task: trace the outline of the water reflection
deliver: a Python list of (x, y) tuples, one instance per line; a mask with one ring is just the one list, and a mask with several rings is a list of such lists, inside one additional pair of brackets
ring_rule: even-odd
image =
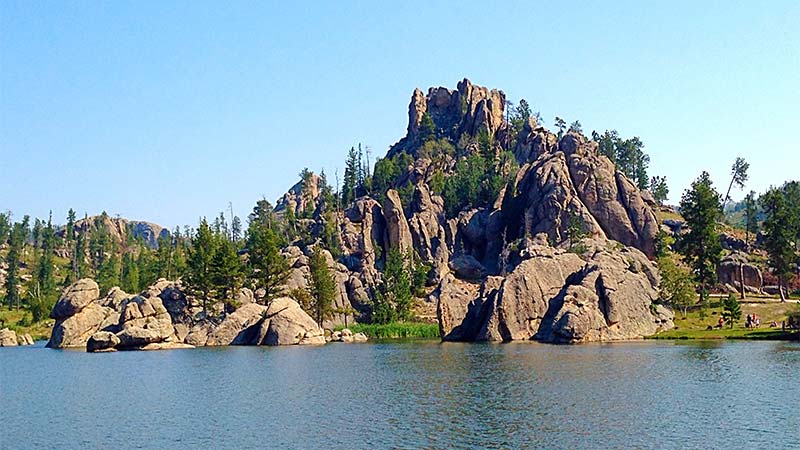
[(504, 345), (425, 342), (278, 348), (243, 347), (164, 352), (136, 352), (99, 355), (38, 349), (0, 349), (0, 404), (3, 408), (2, 448), (82, 447), (207, 448), (638, 448), (790, 447), (798, 442), (800, 411), (787, 406), (800, 402), (800, 343), (714, 341), (693, 343), (647, 342), (569, 346), (517, 343)]

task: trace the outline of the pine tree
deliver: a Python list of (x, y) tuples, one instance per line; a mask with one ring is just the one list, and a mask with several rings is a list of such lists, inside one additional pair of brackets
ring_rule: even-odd
[(723, 310), (722, 315), (725, 320), (729, 325), (732, 330), (735, 322), (741, 319), (742, 312), (740, 304), (736, 298), (733, 294), (729, 294), (727, 298), (723, 302)]
[(67, 242), (72, 242), (75, 238), (75, 233), (76, 213), (71, 207), (68, 212), (67, 219), (67, 223), (65, 231), (65, 238)]
[(247, 248), (248, 252), (248, 267), (249, 277), (255, 290), (262, 288), (265, 290), (265, 299), (270, 300), (280, 295), (284, 284), (289, 275), (289, 268), (287, 262), (280, 252), (279, 239), (275, 232), (262, 221), (257, 219), (251, 220), (248, 232)]
[(234, 216), (231, 223), (231, 238), (233, 242), (238, 243), (242, 238), (242, 226), (240, 218), (238, 216)]
[(86, 265), (86, 253), (87, 249), (86, 234), (84, 229), (80, 229), (76, 234), (71, 260), (72, 279), (77, 280), (83, 278), (88, 275), (88, 269)]
[(355, 147), (351, 147), (346, 160), (345, 167), (342, 191), (342, 202), (345, 207), (350, 205), (355, 199), (357, 195), (359, 171), (358, 154), (355, 149)]
[(665, 176), (654, 176), (650, 178), (649, 190), (659, 205), (663, 205), (666, 200), (668, 196), (669, 191)]
[(134, 293), (139, 292), (142, 288), (140, 280), (139, 268), (132, 253), (127, 252), (122, 255), (122, 263), (121, 278), (120, 282), (122, 290), (129, 293)]
[(722, 249), (720, 242), (717, 222), (721, 214), (720, 196), (714, 189), (708, 173), (703, 172), (698, 179), (693, 182), (691, 188), (684, 193), (680, 205), (680, 210), (688, 225), (690, 231), (680, 237), (679, 248), (686, 262), (693, 270), (696, 278), (700, 285), (700, 301), (704, 298), (707, 292), (707, 288), (713, 283), (716, 277), (716, 268), (721, 258)]
[(241, 287), (244, 276), (244, 270), (235, 245), (223, 235), (216, 235), (217, 242), (216, 249), (211, 265), (212, 275), (215, 290), (219, 293), (221, 300), (227, 300)]
[(382, 293), (390, 303), (394, 305), (395, 313), (395, 317), (399, 320), (407, 320), (411, 319), (412, 293), (411, 279), (405, 259), (402, 254), (398, 249), (394, 248), (389, 250), (387, 255), (386, 264), (383, 273), (383, 282), (381, 288)]
[(730, 192), (733, 186), (735, 185), (740, 188), (743, 188), (748, 176), (747, 172), (749, 168), (749, 163), (744, 159), (740, 157), (737, 157), (731, 169), (731, 180), (722, 204), (723, 212), (725, 206), (730, 198)]
[(0, 245), (5, 244), (9, 239), (9, 234), (11, 230), (12, 226), (11, 221), (10, 223), (11, 217), (10, 211), (5, 213), (0, 213)]
[(8, 267), (4, 284), (5, 292), (5, 302), (8, 308), (16, 307), (19, 308), (20, 300), (20, 279), (19, 268), (21, 260), (21, 256), (27, 232), (27, 225), (23, 222), (16, 222), (11, 228), (9, 240), (9, 250), (6, 256), (6, 262)]
[(335, 282), (323, 251), (319, 246), (316, 246), (313, 251), (309, 260), (310, 278), (310, 293), (314, 300), (314, 304), (313, 309), (316, 321), (321, 327), (324, 320), (329, 318), (332, 312), (332, 306), (335, 298), (336, 290)]
[(436, 138), (436, 127), (434, 122), (431, 116), (426, 111), (422, 117), (418, 130), (419, 130), (418, 134), (421, 145), (428, 141)]
[(186, 281), (189, 289), (194, 294), (199, 296), (202, 301), (203, 311), (207, 313), (211, 303), (213, 303), (212, 296), (214, 293), (214, 285), (212, 264), (216, 250), (216, 240), (210, 227), (205, 218), (203, 218), (192, 241), (189, 253)]
[(121, 263), (119, 253), (115, 245), (113, 245), (109, 255), (103, 262), (99, 268), (97, 276), (97, 282), (100, 288), (101, 293), (105, 293), (113, 287), (120, 285)]
[(785, 290), (788, 278), (792, 276), (792, 272), (797, 262), (797, 258), (795, 254), (793, 222), (797, 219), (792, 217), (792, 211), (782, 190), (778, 188), (772, 188), (759, 198), (765, 218), (762, 225), (764, 233), (764, 239), (763, 244), (769, 256), (768, 263), (778, 279), (780, 297), (782, 301), (786, 300)]

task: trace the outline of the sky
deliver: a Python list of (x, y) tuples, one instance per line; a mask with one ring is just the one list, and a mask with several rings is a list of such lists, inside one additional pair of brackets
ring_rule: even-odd
[(800, 2), (670, 1), (515, 2), (455, 1), (349, 2), (75, 1), (5, 1), (0, 2), (0, 209), (45, 218), (51, 210), (55, 223), (64, 223), (68, 208), (91, 215), (102, 212), (164, 225), (196, 225), (201, 216), (213, 217), (231, 204), (235, 214), (245, 217), (259, 198), (274, 201), (296, 182), (303, 167), (340, 175), (348, 148), (362, 142), (377, 158), (406, 133), (409, 101), (414, 88), (451, 87), (465, 77), (480, 85), (501, 89), (513, 103), (524, 97), (552, 128), (554, 115), (582, 122), (584, 131), (617, 129), (622, 137), (640, 136), (651, 159), (649, 174), (667, 176), (672, 204), (702, 171), (708, 171), (720, 192), (727, 188), (731, 163), (740, 155), (751, 164), (746, 190), (760, 191), (800, 176), (800, 146), (796, 137), (800, 121)]

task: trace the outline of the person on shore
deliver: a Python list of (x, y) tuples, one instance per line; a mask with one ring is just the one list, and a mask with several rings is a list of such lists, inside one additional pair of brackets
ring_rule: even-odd
[(718, 324), (718, 328), (723, 328), (725, 320), (721, 317), (719, 317)]
[(751, 328), (752, 326), (752, 318), (750, 314), (749, 313), (746, 317), (746, 321), (745, 324), (746, 328)]

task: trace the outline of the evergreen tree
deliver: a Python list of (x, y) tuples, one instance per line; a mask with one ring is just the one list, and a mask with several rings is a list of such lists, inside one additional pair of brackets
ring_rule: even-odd
[(75, 233), (76, 213), (71, 207), (68, 212), (67, 219), (67, 224), (65, 230), (65, 238), (67, 242), (72, 242), (75, 238)]
[(402, 254), (398, 249), (394, 248), (388, 252), (385, 266), (382, 277), (381, 292), (390, 303), (394, 305), (395, 313), (395, 317), (399, 320), (407, 320), (411, 319), (412, 295), (411, 280), (405, 259)]
[(567, 126), (565, 120), (559, 117), (555, 117), (554, 122), (557, 129), (558, 127), (558, 133), (557, 135), (559, 140), (563, 137), (564, 133), (564, 129), (565, 130)]
[(234, 243), (239, 242), (242, 238), (242, 226), (240, 218), (238, 216), (234, 216), (231, 223), (231, 238)]
[(611, 159), (619, 170), (635, 183), (639, 189), (647, 189), (649, 180), (647, 174), (647, 170), (650, 160), (649, 156), (644, 151), (644, 143), (637, 137), (622, 140), (616, 130), (607, 130), (601, 135), (595, 132), (592, 133), (592, 137), (598, 144), (598, 149), (599, 153)]
[(743, 188), (748, 176), (747, 172), (749, 168), (749, 164), (743, 158), (737, 157), (731, 169), (731, 180), (722, 204), (723, 212), (725, 206), (730, 198), (730, 192), (733, 186), (735, 185), (740, 188)]
[(115, 245), (109, 255), (100, 267), (97, 276), (97, 282), (100, 288), (101, 293), (105, 293), (113, 287), (120, 285), (121, 265), (120, 257)]
[(122, 255), (122, 266), (120, 284), (123, 291), (130, 293), (134, 293), (139, 292), (142, 288), (140, 280), (139, 268), (132, 253), (127, 252)]
[(75, 241), (71, 258), (71, 267), (73, 280), (77, 280), (86, 277), (88, 274), (88, 269), (86, 263), (86, 257), (87, 245), (86, 234), (83, 228), (76, 233)]
[(732, 330), (735, 322), (741, 319), (742, 312), (741, 311), (741, 307), (739, 302), (733, 294), (729, 294), (727, 298), (723, 302), (723, 310), (722, 315), (725, 320), (729, 325)]
[(358, 160), (358, 154), (353, 146), (351, 148), (346, 159), (342, 192), (342, 202), (345, 207), (350, 205), (355, 199), (357, 195), (358, 183), (358, 177), (360, 172)]
[(217, 242), (210, 227), (205, 218), (203, 218), (192, 241), (187, 262), (188, 266), (186, 277), (186, 281), (190, 292), (200, 297), (202, 303), (203, 311), (207, 312), (209, 307), (213, 304), (212, 296), (214, 293), (214, 281), (212, 265), (216, 249)]
[(151, 251), (146, 246), (140, 245), (136, 261), (137, 269), (139, 273), (139, 283), (140, 287), (148, 286), (158, 279), (158, 268)]
[(249, 227), (247, 244), (248, 254), (248, 267), (249, 277), (253, 285), (254, 291), (262, 287), (265, 291), (265, 299), (270, 300), (280, 295), (284, 284), (289, 275), (289, 268), (285, 258), (281, 255), (278, 235), (261, 220), (252, 220)]
[(52, 224), (52, 214), (46, 226), (42, 231), (42, 236), (41, 255), (38, 259), (38, 264), (36, 268), (36, 279), (41, 289), (42, 296), (45, 300), (55, 296), (56, 284), (54, 276), (54, 272), (53, 253), (55, 249), (56, 240), (54, 228)]
[(782, 301), (786, 300), (785, 288), (787, 284), (787, 280), (792, 276), (792, 272), (797, 263), (797, 258), (795, 254), (794, 235), (792, 227), (796, 218), (793, 218), (791, 209), (782, 190), (778, 188), (771, 188), (759, 198), (765, 218), (762, 224), (764, 235), (763, 245), (769, 256), (768, 263), (778, 279), (780, 296)]
[(663, 205), (666, 200), (668, 196), (669, 190), (664, 176), (654, 176), (650, 178), (649, 190), (659, 205)]
[(244, 277), (244, 270), (235, 245), (223, 235), (216, 235), (217, 242), (216, 249), (211, 264), (212, 276), (215, 289), (223, 300), (229, 299), (242, 285)]
[(173, 269), (173, 251), (172, 238), (168, 235), (162, 235), (157, 238), (157, 245), (155, 253), (155, 260), (157, 276), (159, 278), (173, 279), (174, 272)]
[(680, 210), (688, 225), (690, 231), (680, 237), (679, 247), (688, 265), (693, 269), (696, 279), (700, 284), (700, 296), (701, 302), (706, 295), (708, 287), (713, 284), (716, 277), (716, 268), (721, 258), (722, 249), (720, 242), (717, 222), (721, 214), (720, 197), (713, 187), (708, 173), (703, 172), (698, 179), (693, 182), (691, 188), (683, 194), (680, 205)]
[(424, 143), (430, 140), (435, 139), (436, 135), (436, 127), (434, 122), (431, 116), (427, 112), (426, 111), (421, 118), (421, 122), (418, 129), (419, 130), (418, 135), (421, 143), (425, 144)]
[(9, 211), (5, 213), (0, 213), (0, 246), (8, 241), (10, 232), (12, 228), (11, 219), (11, 215)]
[(576, 120), (571, 125), (570, 123), (569, 131), (572, 132), (576, 133), (581, 134), (583, 133), (582, 126), (580, 122)]
[(310, 278), (310, 293), (314, 301), (313, 311), (317, 323), (322, 326), (323, 321), (329, 318), (332, 312), (332, 306), (335, 298), (336, 288), (334, 279), (322, 249), (317, 245), (313, 251), (309, 260)]
[(9, 250), (6, 256), (6, 262), (8, 267), (4, 284), (5, 292), (5, 302), (8, 308), (16, 307), (19, 308), (20, 302), (20, 279), (19, 268), (21, 260), (21, 256), (27, 232), (25, 222), (17, 222), (11, 227), (9, 242)]

